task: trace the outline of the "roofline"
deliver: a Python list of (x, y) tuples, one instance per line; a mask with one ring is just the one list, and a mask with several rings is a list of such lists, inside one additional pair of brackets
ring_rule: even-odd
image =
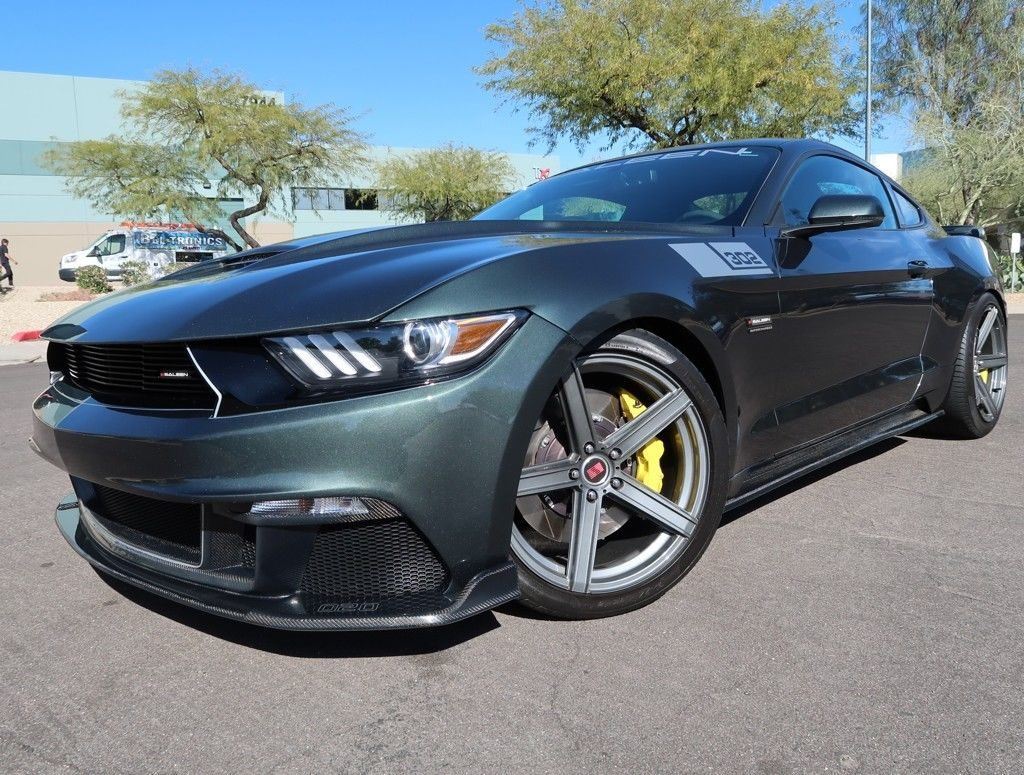
[(620, 156), (589, 162), (562, 171), (551, 177), (556, 177), (567, 173), (615, 161), (688, 151), (722, 148), (741, 147), (751, 145), (767, 146), (780, 151), (795, 146), (799, 146), (806, 150), (817, 149), (851, 155), (850, 152), (834, 144), (811, 138), (749, 138), (742, 139), (683, 145), (666, 148), (654, 148)]

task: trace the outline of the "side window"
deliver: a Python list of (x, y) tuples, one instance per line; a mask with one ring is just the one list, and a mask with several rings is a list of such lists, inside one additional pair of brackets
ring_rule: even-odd
[(882, 228), (896, 229), (896, 221), (890, 201), (881, 180), (874, 174), (854, 164), (832, 156), (814, 156), (803, 162), (789, 183), (782, 197), (783, 218), (786, 225), (806, 225), (811, 208), (820, 196), (835, 194), (861, 194), (875, 196), (881, 204), (885, 215)]
[(125, 248), (125, 243), (126, 239), (124, 234), (116, 234), (108, 237), (96, 247), (96, 251), (99, 256), (107, 256), (117, 254), (123, 252)]
[(920, 210), (912, 201), (897, 190), (892, 189), (901, 225), (907, 227), (916, 226), (921, 224), (923, 219)]

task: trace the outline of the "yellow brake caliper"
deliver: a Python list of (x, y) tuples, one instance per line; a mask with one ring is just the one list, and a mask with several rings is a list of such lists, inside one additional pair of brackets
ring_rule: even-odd
[[(636, 479), (655, 492), (661, 493), (664, 476), (660, 462), (665, 450), (664, 444), (660, 439), (655, 439), (640, 449), (636, 456), (637, 464)], [(621, 407), (627, 420), (633, 420), (645, 411), (647, 407), (633, 395), (627, 391), (622, 390), (619, 397)]]

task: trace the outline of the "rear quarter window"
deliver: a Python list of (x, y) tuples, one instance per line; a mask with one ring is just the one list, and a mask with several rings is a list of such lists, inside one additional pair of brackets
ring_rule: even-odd
[(900, 223), (903, 226), (908, 227), (920, 225), (923, 220), (920, 210), (910, 199), (902, 194), (898, 190), (894, 189), (892, 191), (898, 214)]

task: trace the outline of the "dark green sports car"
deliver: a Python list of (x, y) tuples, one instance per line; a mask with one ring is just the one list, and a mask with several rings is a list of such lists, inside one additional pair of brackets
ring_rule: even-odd
[(534, 184), (468, 222), (428, 224), (294, 240), (211, 261), (81, 307), (46, 330), (51, 382), (34, 403), (33, 447), (70, 475), (74, 492), (57, 506), (56, 523), (74, 549), (103, 573), (189, 606), (258, 625), (302, 629), (387, 628), (449, 623), (517, 598), (544, 614), (597, 618), (653, 602), (682, 578), (706, 549), (724, 511), (871, 443), (930, 422), (959, 437), (981, 437), (998, 421), (1007, 383), (1007, 333), (1001, 288), (987, 244), (968, 228), (939, 228), (902, 188), (859, 159), (824, 142), (763, 140), (656, 151), (582, 167)]

